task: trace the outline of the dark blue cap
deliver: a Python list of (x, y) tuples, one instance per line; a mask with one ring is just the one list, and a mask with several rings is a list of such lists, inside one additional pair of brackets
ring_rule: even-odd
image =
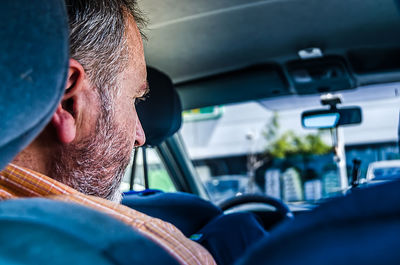
[(40, 133), (50, 120), (63, 95), (67, 75), (69, 54), (68, 53), (68, 24), (64, 0), (2, 0), (0, 11), (0, 126), (0, 170), (8, 163)]

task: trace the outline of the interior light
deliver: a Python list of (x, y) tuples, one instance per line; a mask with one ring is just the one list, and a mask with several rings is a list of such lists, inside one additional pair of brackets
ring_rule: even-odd
[(301, 50), (298, 51), (298, 54), (301, 59), (310, 59), (319, 58), (323, 57), (323, 53), (321, 49), (316, 47), (314, 48), (309, 48)]

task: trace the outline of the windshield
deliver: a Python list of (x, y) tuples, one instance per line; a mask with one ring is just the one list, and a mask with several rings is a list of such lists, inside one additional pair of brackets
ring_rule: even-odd
[(400, 165), (399, 167), (395, 167), (379, 168), (375, 169), (373, 173), (374, 174), (373, 179), (374, 180), (392, 180), (399, 179), (400, 177)]
[[(301, 113), (312, 108), (321, 108), (318, 98), (314, 96), (306, 105), (301, 103), (301, 97), (294, 101), (290, 99), (253, 101), (227, 105), (210, 107), (185, 111), (183, 115), (184, 123), (180, 132), (198, 175), (214, 202), (217, 203), (235, 195), (245, 193), (261, 193), (282, 199), (287, 202), (314, 202), (342, 194), (349, 188), (356, 174), (360, 183), (366, 178), (367, 170), (371, 162), (398, 159), (398, 146), (399, 98), (395, 97), (387, 99), (358, 101), (351, 102), (351, 106), (360, 106), (363, 113), (363, 120), (361, 124), (339, 128), (341, 139), (344, 143), (345, 151), (344, 173), (339, 171), (331, 129), (303, 129), (301, 122)], [(381, 175), (383, 169), (375, 169), (376, 178)], [(393, 173), (390, 173), (386, 178), (392, 178)], [(385, 168), (385, 172), (393, 172)], [(362, 162), (358, 167), (357, 161)]]

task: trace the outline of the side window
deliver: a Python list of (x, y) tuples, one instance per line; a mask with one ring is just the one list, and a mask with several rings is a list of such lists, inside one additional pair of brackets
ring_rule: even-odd
[[(155, 148), (139, 148), (132, 156), (131, 161), (126, 171), (123, 181), (121, 185), (121, 191), (123, 192), (131, 190), (140, 191), (146, 189), (146, 186), (151, 189), (156, 189), (161, 190), (167, 192), (173, 192), (177, 191), (175, 186), (168, 171), (165, 166), (161, 158)], [(147, 172), (148, 179), (146, 182), (145, 171), (146, 168), (143, 162), (143, 155), (144, 150), (146, 158)]]

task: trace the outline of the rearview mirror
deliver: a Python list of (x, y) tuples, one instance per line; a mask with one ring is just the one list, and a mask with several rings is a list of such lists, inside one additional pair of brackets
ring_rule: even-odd
[(330, 109), (322, 109), (316, 110), (306, 111), (302, 113), (302, 124), (304, 128), (311, 129), (323, 129), (334, 128), (339, 126), (359, 124), (362, 122), (362, 113), (360, 107), (348, 107), (350, 108)]

